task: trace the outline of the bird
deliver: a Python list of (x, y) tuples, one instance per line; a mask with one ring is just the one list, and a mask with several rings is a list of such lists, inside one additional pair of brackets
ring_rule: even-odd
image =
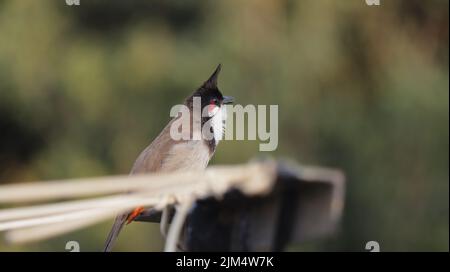
[[(206, 108), (207, 114), (197, 119), (190, 117), (190, 124), (197, 122), (201, 123), (199, 126), (191, 125), (188, 132), (191, 137), (174, 140), (171, 136), (171, 126), (178, 120), (185, 117), (179, 114), (171, 119), (160, 133), (140, 154), (137, 158), (131, 170), (130, 175), (157, 172), (168, 172), (194, 170), (202, 170), (206, 168), (216, 149), (223, 135), (225, 127), (226, 105), (234, 102), (234, 98), (230, 96), (223, 96), (221, 92), (218, 88), (218, 77), (222, 67), (220, 63), (210, 77), (184, 101), (183, 105), (193, 112), (194, 102), (195, 98), (200, 98), (201, 105), (201, 109)], [(129, 224), (146, 209), (143, 207), (137, 207), (134, 210), (117, 215), (110, 231), (107, 237), (104, 248), (105, 252), (111, 251), (120, 232), (125, 224)], [(193, 135), (203, 135), (201, 130), (205, 125), (213, 137), (193, 137)]]

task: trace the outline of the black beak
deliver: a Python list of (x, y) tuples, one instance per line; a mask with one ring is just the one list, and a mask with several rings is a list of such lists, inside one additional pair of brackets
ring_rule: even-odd
[(230, 96), (224, 96), (223, 99), (222, 103), (225, 104), (230, 104), (234, 102), (234, 98)]

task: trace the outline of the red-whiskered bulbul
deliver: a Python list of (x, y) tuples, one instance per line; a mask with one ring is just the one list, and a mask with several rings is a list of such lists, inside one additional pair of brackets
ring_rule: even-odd
[[(189, 126), (189, 130), (190, 135), (189, 139), (174, 140), (170, 132), (172, 123), (181, 118), (180, 114), (172, 119), (148, 147), (144, 149), (135, 162), (133, 166), (130, 175), (134, 174), (154, 172), (164, 172), (188, 170), (203, 170), (207, 166), (209, 161), (213, 155), (218, 144), (223, 135), (224, 127), (224, 120), (226, 112), (224, 105), (233, 102), (233, 98), (222, 95), (217, 86), (218, 75), (219, 75), (221, 68), (220, 64), (207, 81), (190, 96), (185, 100), (184, 104), (193, 114), (193, 99), (198, 96), (201, 100), (201, 111), (206, 107), (207, 114), (200, 118), (201, 125), (197, 126), (193, 125)], [(118, 235), (125, 223), (129, 223), (141, 213), (145, 208), (139, 207), (134, 210), (118, 215), (108, 236), (105, 244), (104, 251), (109, 251), (111, 250)], [(206, 137), (196, 138), (192, 135), (203, 135), (201, 129), (206, 125), (213, 137), (205, 138)], [(189, 117), (192, 125), (193, 118)]]

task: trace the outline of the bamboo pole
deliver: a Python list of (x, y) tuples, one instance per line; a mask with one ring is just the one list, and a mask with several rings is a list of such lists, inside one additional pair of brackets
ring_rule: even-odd
[[(145, 206), (160, 210), (177, 203), (187, 212), (187, 204), (204, 197), (213, 196), (220, 198), (223, 194), (231, 188), (236, 188), (248, 195), (268, 193), (275, 182), (276, 168), (274, 163), (251, 163), (246, 165), (209, 167), (206, 171), (194, 172), (181, 172), (93, 178), (26, 183), (17, 185), (0, 185), (0, 203), (11, 203), (15, 204), (24, 202), (43, 201), (49, 202), (53, 200), (70, 199), (85, 197), (95, 197), (89, 199), (65, 201), (57, 203), (41, 204), (0, 210), (0, 231), (6, 231), (6, 238), (8, 242), (21, 243), (44, 239), (92, 225), (138, 206)], [(170, 227), (168, 235), (171, 241), (177, 236), (179, 224)], [(185, 213), (178, 217), (177, 221), (184, 220)], [(173, 250), (173, 243), (169, 243), (167, 250)]]

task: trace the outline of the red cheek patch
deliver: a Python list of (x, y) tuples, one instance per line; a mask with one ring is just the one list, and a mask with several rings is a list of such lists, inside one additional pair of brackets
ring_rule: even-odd
[(216, 106), (215, 104), (211, 103), (208, 108), (208, 112), (213, 112)]

